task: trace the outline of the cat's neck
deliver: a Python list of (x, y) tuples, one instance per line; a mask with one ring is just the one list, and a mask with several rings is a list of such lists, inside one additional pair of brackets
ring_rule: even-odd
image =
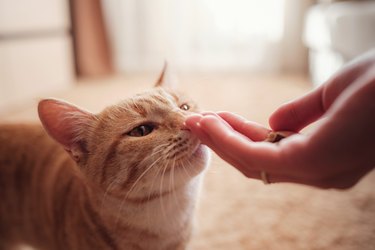
[(197, 176), (185, 184), (174, 189), (174, 191), (166, 193), (156, 197), (151, 197), (148, 199), (122, 199), (109, 196), (98, 195), (96, 202), (99, 209), (99, 213), (107, 223), (108, 229), (118, 235), (117, 239), (121, 242), (124, 238), (127, 242), (129, 239), (129, 233), (133, 234), (138, 233), (144, 237), (154, 238), (155, 241), (162, 236), (164, 245), (168, 243), (165, 239), (173, 239), (176, 241), (178, 237), (181, 237), (180, 241), (186, 241), (186, 238), (189, 238), (193, 221), (192, 220), (195, 207), (196, 199), (201, 177)]
[[(50, 194), (56, 195), (56, 199), (45, 197), (47, 202), (45, 207), (38, 208), (39, 211), (53, 211), (51, 224), (45, 230), (55, 230), (56, 235), (64, 234), (64, 232), (78, 232), (69, 237), (78, 237), (73, 240), (68, 240), (76, 243), (78, 248), (94, 242), (102, 249), (137, 249), (137, 245), (144, 249), (185, 249), (185, 245), (191, 233), (192, 221), (198, 191), (202, 176), (197, 176), (180, 186), (159, 196), (152, 196), (148, 199), (129, 199), (105, 195), (105, 191), (99, 188), (85, 177), (70, 160), (63, 162), (55, 176), (60, 180), (42, 181), (44, 185), (42, 189), (50, 190)], [(64, 245), (68, 243), (62, 238), (55, 243)], [(60, 216), (66, 218), (61, 220), (59, 225)], [(53, 169), (44, 168), (48, 171), (53, 171)], [(94, 230), (91, 234), (86, 234), (91, 230)]]

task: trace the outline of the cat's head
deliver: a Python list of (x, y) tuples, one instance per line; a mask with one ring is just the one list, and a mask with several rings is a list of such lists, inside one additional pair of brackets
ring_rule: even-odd
[(38, 109), (41, 122), (50, 136), (63, 146), (80, 167), (85, 175), (91, 180), (110, 192), (117, 193), (131, 192), (131, 196), (138, 197), (144, 192), (151, 194), (161, 192), (165, 192), (173, 186), (177, 187), (191, 180), (203, 171), (207, 162), (207, 150), (190, 131), (184, 127), (184, 121), (187, 115), (198, 111), (195, 103), (175, 91), (166, 80), (164, 70), (155, 87), (149, 91), (127, 99), (118, 104), (108, 107), (98, 114), (93, 114), (75, 106), (58, 100), (48, 99), (40, 101)]

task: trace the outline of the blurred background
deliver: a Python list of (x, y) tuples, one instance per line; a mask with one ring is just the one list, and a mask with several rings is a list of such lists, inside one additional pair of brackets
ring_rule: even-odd
[[(0, 0), (0, 122), (37, 121), (36, 107), (38, 99), (50, 96), (67, 100), (95, 112), (110, 104), (151, 87), (155, 81), (166, 59), (180, 78), (180, 88), (197, 100), (203, 109), (233, 111), (267, 126), (268, 116), (281, 104), (299, 96), (321, 84), (348, 61), (375, 47), (375, 1), (291, 0), (77, 0)], [(198, 215), (198, 228), (192, 243), (193, 249), (375, 249), (375, 215), (374, 174), (369, 175), (350, 191), (321, 190), (290, 184), (265, 186), (254, 180), (248, 180), (214, 155), (211, 167), (207, 174)]]
[(113, 75), (151, 72), (156, 73), (167, 59), (179, 72), (230, 72), (275, 75), (305, 75), (315, 84), (320, 84), (347, 61), (373, 47), (375, 43), (375, 13), (373, 1), (258, 0), (192, 0), (188, 1), (178, 0), (81, 0), (77, 1), (59, 0), (0, 0), (0, 110), (4, 111), (29, 98), (69, 88), (76, 83), (77, 78), (92, 78)]

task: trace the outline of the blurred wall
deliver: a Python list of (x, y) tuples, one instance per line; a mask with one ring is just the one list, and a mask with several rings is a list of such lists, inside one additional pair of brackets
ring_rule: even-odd
[(306, 47), (303, 43), (302, 36), (304, 29), (305, 15), (308, 10), (315, 2), (315, 0), (304, 0), (300, 1), (294, 0), (286, 0), (285, 4), (284, 17), (284, 31), (282, 43), (282, 56), (283, 60), (282, 65), (282, 72), (293, 73), (308, 73), (308, 52)]
[(280, 73), (287, 72), (302, 73), (307, 71), (307, 53), (302, 41), (302, 35), (304, 15), (308, 6), (312, 4), (314, 0), (235, 0), (231, 1), (223, 0), (192, 0), (188, 1), (176, 0), (108, 0), (102, 2), (111, 43), (114, 50), (114, 58), (117, 69), (124, 72), (134, 71), (155, 70), (161, 67), (166, 58), (179, 68), (184, 70), (201, 71), (236, 71), (266, 73)]
[(111, 50), (108, 41), (107, 33), (104, 25), (103, 14), (100, 0), (70, 0), (73, 32), (73, 37), (75, 52), (75, 63), (77, 76), (82, 77), (93, 77), (104, 76), (113, 73), (112, 59)]
[(0, 110), (8, 109), (13, 107), (27, 99), (37, 97), (49, 92), (65, 89), (70, 85), (74, 76), (71, 37), (69, 32), (70, 28), (70, 19), (68, 2), (64, 0), (0, 0)]

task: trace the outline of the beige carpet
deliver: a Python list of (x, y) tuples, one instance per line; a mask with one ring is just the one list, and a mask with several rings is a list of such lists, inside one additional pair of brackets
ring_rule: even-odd
[[(346, 191), (320, 190), (294, 184), (276, 184), (265, 186), (258, 181), (247, 179), (215, 155), (210, 168), (207, 172), (197, 216), (197, 229), (191, 245), (192, 250), (220, 249), (231, 250), (249, 249), (260, 250), (270, 249), (275, 250), (303, 249), (310, 250), (320, 249), (339, 250), (375, 249), (375, 172), (370, 173), (355, 187)], [(182, 88), (198, 101), (205, 110), (227, 110), (236, 112), (260, 123), (267, 124), (267, 118), (278, 105), (302, 94), (309, 90), (310, 86), (305, 78), (296, 76), (258, 77), (242, 74), (198, 74), (180, 76)], [(81, 81), (79, 85), (72, 90), (52, 95), (55, 97), (62, 98), (87, 108), (92, 111), (98, 111), (103, 107), (147, 88), (152, 85), (155, 77), (151, 75), (135, 75), (126, 77), (114, 77), (109, 79)], [(7, 115), (2, 115), (1, 120), (14, 121), (36, 119), (35, 102), (25, 103), (23, 108), (11, 112)]]

